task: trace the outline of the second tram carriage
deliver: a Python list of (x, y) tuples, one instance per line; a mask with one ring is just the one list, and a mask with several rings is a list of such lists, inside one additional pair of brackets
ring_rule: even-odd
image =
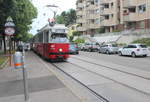
[(33, 39), (32, 45), (32, 49), (37, 53), (43, 57), (43, 58), (53, 60), (57, 59), (61, 59), (66, 60), (68, 57), (69, 59), (69, 41), (67, 37), (68, 28), (66, 27), (64, 26), (66, 25), (60, 24), (56, 24), (52, 27), (48, 25), (44, 26), (41, 30), (39, 30), (38, 34), (35, 35)]

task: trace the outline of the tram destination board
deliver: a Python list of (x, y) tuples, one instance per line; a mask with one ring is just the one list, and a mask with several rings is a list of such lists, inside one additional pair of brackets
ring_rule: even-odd
[(56, 28), (55, 33), (67, 33), (65, 31), (67, 30), (64, 29), (57, 29)]

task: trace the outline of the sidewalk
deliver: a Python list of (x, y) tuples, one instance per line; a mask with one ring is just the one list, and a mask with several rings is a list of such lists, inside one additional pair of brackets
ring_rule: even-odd
[[(26, 55), (26, 66), (28, 74), (28, 78), (30, 97), (30, 101), (28, 102), (80, 102), (80, 100), (67, 88), (64, 85), (54, 74), (48, 71), (40, 61), (38, 56), (31, 52), (27, 52)], [(24, 99), (23, 85), (22, 76), (22, 70), (20, 69), (14, 69), (13, 67), (9, 67), (1, 70), (0, 71), (0, 102), (25, 102)]]

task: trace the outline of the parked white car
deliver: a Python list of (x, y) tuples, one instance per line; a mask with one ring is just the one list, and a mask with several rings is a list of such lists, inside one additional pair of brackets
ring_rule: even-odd
[(123, 55), (128, 55), (134, 57), (138, 56), (142, 56), (146, 57), (148, 55), (149, 51), (147, 46), (143, 44), (129, 44), (129, 45), (119, 49), (118, 53), (120, 56)]

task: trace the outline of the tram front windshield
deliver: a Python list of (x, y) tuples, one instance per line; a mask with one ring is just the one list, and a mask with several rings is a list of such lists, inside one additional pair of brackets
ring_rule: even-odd
[(59, 33), (55, 33), (51, 35), (51, 42), (54, 43), (69, 43), (69, 41), (66, 34)]

